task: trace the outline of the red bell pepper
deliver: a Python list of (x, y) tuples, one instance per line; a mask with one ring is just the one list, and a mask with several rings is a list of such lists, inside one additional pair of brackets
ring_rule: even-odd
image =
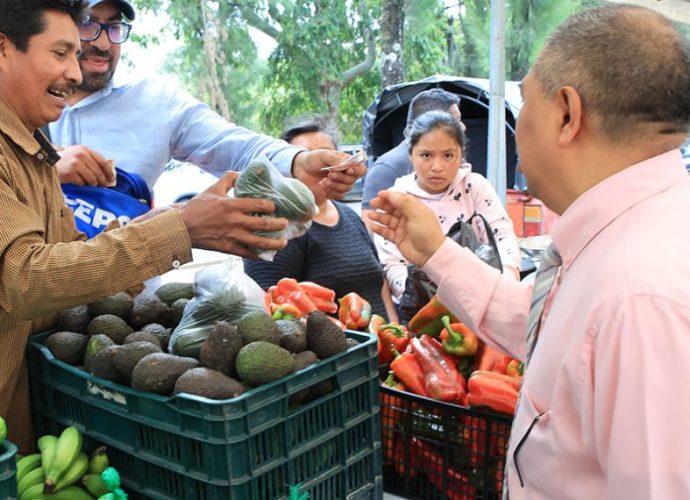
[(335, 301), (335, 291), (312, 282), (307, 281), (303, 281), (298, 283), (301, 290), (306, 293), (319, 310), (328, 314), (336, 314), (338, 307)]
[(522, 378), (524, 371), (524, 363), (517, 359), (512, 359), (508, 364), (506, 368), (506, 374), (512, 377), (520, 379)]
[(275, 289), (272, 290), (272, 294), (276, 303), (290, 303), (297, 307), (302, 313), (302, 315), (307, 315), (317, 309), (316, 305), (300, 287), (298, 282), (292, 278), (282, 278), (277, 284)]
[(521, 385), (522, 381), (521, 380), (511, 376), (492, 371), (485, 371), (475, 370), (471, 376), (480, 376), (484, 378), (489, 378), (497, 380), (510, 386), (514, 389), (519, 392)]
[(444, 458), (437, 453), (434, 448), (420, 439), (413, 437), (411, 439), (411, 465), (415, 465), (421, 470), (427, 470), (427, 478), (441, 493), (445, 493), (445, 498), (452, 500), (468, 500), (476, 498), (477, 489), (470, 481), (467, 475), (444, 463)]
[(271, 304), (271, 312), (273, 320), (286, 319), (293, 319), (298, 318), (303, 316), (302, 312), (294, 305), (290, 303), (277, 304), (273, 302)]
[(513, 358), (510, 356), (503, 354), (487, 345), (483, 344), (479, 354), (478, 362), (476, 368), (479, 371), (495, 371), (499, 373), (505, 374), (507, 365)]
[(339, 299), (338, 319), (345, 324), (347, 328), (357, 330), (363, 329), (367, 327), (371, 319), (371, 306), (368, 302), (355, 292), (351, 292)]
[(317, 308), (317, 309), (327, 314), (334, 314), (337, 312), (338, 308), (337, 304), (332, 301), (328, 301), (321, 298), (307, 295)]
[(411, 336), (409, 332), (405, 326), (399, 325), (394, 323), (390, 323), (379, 326), (377, 333), (378, 337), (378, 356), (379, 364), (384, 364), (389, 363), (394, 359), (393, 347), (399, 352), (402, 352), (407, 346), (410, 340)]
[[(457, 371), (452, 363), (448, 363), (445, 359), (432, 348), (430, 348), (427, 342), (423, 342), (420, 338), (416, 337), (409, 342), (419, 364), (424, 372), (424, 386), (429, 397), (443, 401), (455, 401), (458, 397), (458, 388)], [(428, 340), (434, 340), (425, 336)]]
[(434, 337), (438, 336), (443, 328), (443, 324), (441, 318), (445, 315), (451, 316), (453, 323), (458, 321), (441, 302), (435, 294), (429, 302), (420, 309), (411, 319), (408, 325), (409, 329), (416, 336), (427, 335)]
[(390, 367), (394, 373), (397, 379), (401, 381), (409, 391), (422, 396), (427, 396), (427, 392), (425, 388), (425, 378), (424, 373), (415, 355), (408, 348), (404, 353), (394, 352), (396, 355), (391, 363)]
[(317, 298), (330, 302), (334, 302), (336, 297), (335, 291), (326, 287), (324, 287), (313, 282), (307, 281), (300, 281), (299, 284), (300, 288), (308, 294), (312, 299)]
[(514, 415), (518, 400), (518, 389), (514, 383), (517, 379), (505, 375), (489, 372), (474, 372), (470, 377), (468, 381), (468, 404), (472, 407), (478, 406), (487, 407), (499, 412), (511, 415)]
[(429, 349), (434, 351), (435, 355), (443, 358), (448, 365), (451, 372), (455, 371), (456, 381), (457, 398), (454, 402), (463, 406), (467, 406), (467, 401), (466, 380), (462, 373), (457, 368), (457, 359), (443, 350), (441, 342), (437, 339), (427, 336), (422, 336), (421, 340)]
[[(396, 452), (395, 433), (395, 429), (401, 416), (401, 410), (402, 402), (401, 398), (389, 394), (381, 391), (381, 415), (382, 435), (384, 458), (384, 464), (389, 465), (395, 458), (399, 458)], [(405, 391), (405, 386), (401, 383), (395, 380), (394, 372), (390, 371), (388, 376), (382, 385), (401, 391)]]
[(479, 345), (479, 339), (467, 326), (460, 322), (450, 324), (450, 316), (443, 315), (442, 320), (444, 327), (440, 334), (444, 351), (448, 354), (460, 357), (464, 357), (473, 356), (477, 353)]

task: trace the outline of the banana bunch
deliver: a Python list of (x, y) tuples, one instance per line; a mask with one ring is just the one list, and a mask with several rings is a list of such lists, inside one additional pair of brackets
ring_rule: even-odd
[(108, 466), (108, 458), (104, 446), (97, 448), (90, 458), (82, 451), (83, 436), (77, 428), (70, 426), (65, 429), (59, 437), (48, 435), (42, 436), (38, 441), (39, 453), (26, 456), (17, 461), (17, 487), (19, 500), (53, 499), (58, 500), (85, 500), (100, 496), (107, 490), (99, 476)]

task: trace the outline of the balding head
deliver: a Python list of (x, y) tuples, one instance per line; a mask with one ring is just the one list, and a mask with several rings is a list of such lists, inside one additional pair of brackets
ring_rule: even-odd
[(564, 86), (574, 86), (582, 100), (584, 112), (601, 135), (611, 142), (623, 142), (643, 136), (651, 136), (687, 134), (690, 127), (690, 44), (666, 18), (645, 8), (621, 5), (588, 10), (571, 17), (552, 33), (532, 69), (533, 74), (546, 95), (553, 95)]

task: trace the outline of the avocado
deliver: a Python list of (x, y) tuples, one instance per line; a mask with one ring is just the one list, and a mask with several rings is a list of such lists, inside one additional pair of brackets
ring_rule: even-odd
[[(303, 351), (294, 355), (295, 365), (294, 371), (296, 372), (310, 365), (319, 361), (318, 357), (311, 351)], [(288, 402), (291, 407), (300, 403), (309, 395), (310, 387), (298, 391), (290, 395)]]
[(198, 360), (193, 358), (177, 356), (172, 354), (162, 353), (153, 353), (145, 356), (139, 360), (132, 371), (131, 384), (133, 388), (162, 395), (167, 395), (171, 394), (174, 388), (176, 380), (187, 370), (198, 366)]
[(180, 322), (184, 314), (185, 307), (190, 300), (185, 298), (180, 298), (175, 301), (170, 305), (167, 318), (166, 319), (166, 325), (169, 327), (175, 328)]
[(308, 396), (305, 398), (305, 402), (312, 401), (320, 397), (330, 393), (334, 390), (335, 386), (333, 382), (332, 378), (328, 378), (319, 382), (315, 384), (309, 388)]
[(124, 379), (116, 369), (113, 360), (114, 350), (120, 346), (113, 344), (105, 347), (94, 354), (90, 358), (88, 371), (93, 375), (107, 380), (120, 383), (125, 381)]
[(130, 334), (123, 340), (123, 345), (141, 341), (146, 342), (152, 343), (160, 348), (161, 346), (160, 339), (153, 334), (149, 332), (142, 331), (138, 331)]
[(298, 371), (306, 367), (319, 361), (319, 359), (314, 352), (306, 350), (296, 354), (294, 358), (295, 362), (295, 366), (294, 371)]
[(282, 333), (280, 329), (276, 326), (276, 321), (272, 319), (269, 315), (262, 311), (253, 311), (243, 315), (236, 324), (237, 330), (245, 344), (257, 341), (265, 341), (276, 345), (280, 345)]
[(307, 347), (306, 331), (299, 321), (289, 320), (276, 320), (276, 325), (281, 332), (280, 346), (293, 353), (298, 353), (304, 351)]
[(337, 325), (330, 320), (326, 314), (320, 311), (314, 311), (308, 315), (306, 331), (308, 349), (313, 351), (320, 359), (324, 359), (336, 354), (347, 349), (346, 335)]
[(241, 394), (245, 390), (241, 383), (234, 379), (229, 377), (222, 373), (205, 367), (199, 367), (185, 371), (177, 380), (173, 391), (175, 394), (182, 393), (188, 393), (212, 399), (226, 399), (233, 398)]
[(92, 335), (103, 334), (109, 336), (116, 344), (121, 344), (128, 335), (135, 331), (121, 318), (111, 314), (104, 314), (93, 318), (87, 328), (87, 334)]
[(89, 311), (92, 317), (107, 314), (111, 314), (119, 317), (126, 321), (130, 318), (133, 307), (133, 299), (125, 292), (120, 292), (97, 300), (88, 304)]
[(236, 327), (225, 321), (216, 321), (210, 331), (208, 336), (202, 345), (199, 357), (201, 366), (209, 368), (220, 372), (228, 376), (232, 376), (235, 372), (235, 359), (237, 354), (244, 344), (242, 338), (237, 331)]
[(118, 373), (128, 382), (131, 380), (132, 372), (138, 361), (147, 355), (157, 352), (161, 352), (159, 345), (144, 341), (136, 341), (115, 347), (113, 351), (113, 364)]
[(56, 321), (56, 329), (62, 331), (70, 331), (78, 333), (85, 333), (91, 318), (88, 305), (83, 304), (62, 311), (57, 314)]
[[(112, 339), (105, 335), (99, 334), (90, 337), (85, 350), (83, 364), (85, 371), (92, 373), (104, 374), (111, 377), (113, 376), (117, 377), (118, 375), (109, 359), (112, 356), (99, 356), (99, 353), (107, 348), (116, 345)], [(99, 367), (104, 364), (103, 368)]]
[(58, 359), (71, 365), (78, 365), (82, 364), (86, 347), (89, 337), (83, 334), (69, 331), (60, 331), (54, 333), (47, 337), (44, 343), (56, 359)]
[(277, 380), (290, 373), (294, 370), (294, 357), (290, 352), (272, 343), (261, 341), (256, 341), (245, 345), (238, 353), (235, 362), (235, 367), (238, 374), (241, 379), (253, 386), (257, 386)]
[(354, 338), (348, 337), (346, 340), (347, 347), (348, 349), (360, 345), (360, 343), (356, 340)]
[(169, 306), (170, 306), (177, 300), (183, 298), (188, 300), (194, 297), (194, 287), (193, 283), (171, 282), (162, 285), (154, 292), (162, 302)]
[(90, 337), (87, 343), (84, 355), (84, 368), (90, 372), (92, 364), (96, 354), (105, 348), (109, 346), (115, 345), (114, 341), (106, 335), (98, 334)]
[(167, 352), (168, 343), (172, 332), (171, 328), (167, 328), (160, 324), (156, 323), (151, 323), (142, 327), (140, 331), (145, 332), (152, 333), (155, 337), (159, 339), (160, 345), (163, 351)]
[(169, 311), (168, 306), (155, 295), (140, 295), (135, 298), (130, 322), (133, 327), (140, 328), (150, 323), (158, 323), (162, 324), (166, 323)]

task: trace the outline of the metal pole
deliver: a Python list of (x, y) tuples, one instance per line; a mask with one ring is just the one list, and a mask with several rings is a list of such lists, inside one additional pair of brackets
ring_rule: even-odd
[(506, 134), (505, 111), (505, 0), (491, 0), (490, 57), (490, 99), (487, 162), (487, 178), (496, 190), (499, 197), (505, 206), (506, 200)]

